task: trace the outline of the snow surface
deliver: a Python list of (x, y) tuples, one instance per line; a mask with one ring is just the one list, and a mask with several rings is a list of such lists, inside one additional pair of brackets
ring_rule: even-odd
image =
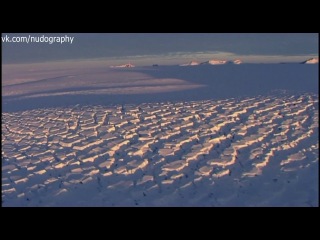
[(129, 69), (111, 69), (98, 63), (82, 63), (26, 65), (4, 65), (2, 71), (3, 108), (2, 117), (2, 206), (318, 206), (319, 146), (318, 133), (319, 127), (318, 66), (297, 64), (242, 64), (238, 66), (228, 64), (219, 66), (201, 65), (194, 67), (164, 66), (156, 68), (149, 67)]

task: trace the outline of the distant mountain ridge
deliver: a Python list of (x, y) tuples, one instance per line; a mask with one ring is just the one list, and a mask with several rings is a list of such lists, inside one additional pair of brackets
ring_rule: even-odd
[(228, 63), (233, 64), (242, 64), (242, 61), (238, 59), (237, 59), (230, 61), (214, 59), (211, 60), (210, 60), (203, 62), (199, 63), (195, 61), (191, 61), (191, 62), (184, 64), (179, 65), (182, 66), (188, 66), (205, 65), (217, 65), (230, 64)]
[(110, 66), (110, 67), (115, 68), (129, 68), (136, 67), (130, 63), (121, 65), (114, 66)]
[(191, 62), (184, 64), (179, 65), (181, 66), (194, 66), (199, 65), (199, 63), (195, 61), (191, 61)]
[(235, 60), (231, 62), (234, 64), (242, 64), (242, 61), (238, 59)]
[(225, 60), (219, 60), (214, 59), (204, 62), (200, 63), (203, 64), (217, 65), (225, 64), (228, 62)]

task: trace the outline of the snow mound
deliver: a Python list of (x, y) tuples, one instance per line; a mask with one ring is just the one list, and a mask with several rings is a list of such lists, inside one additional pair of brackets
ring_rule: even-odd
[(311, 58), (303, 62), (301, 63), (303, 64), (318, 64), (318, 60), (320, 59), (317, 58)]
[(231, 62), (234, 64), (242, 64), (242, 61), (238, 59), (235, 60)]
[(199, 63), (195, 61), (191, 61), (191, 62), (184, 64), (179, 65), (181, 66), (194, 66), (199, 65)]
[(215, 59), (211, 60), (201, 63), (202, 64), (203, 64), (218, 65), (225, 64), (228, 62), (224, 60), (213, 60)]
[(129, 63), (127, 64), (115, 66), (110, 66), (113, 68), (130, 68), (135, 67), (135, 66)]

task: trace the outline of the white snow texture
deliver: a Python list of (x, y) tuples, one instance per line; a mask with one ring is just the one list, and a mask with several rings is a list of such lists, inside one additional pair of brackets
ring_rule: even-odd
[(4, 65), (2, 71), (2, 98), (3, 102), (2, 121), (2, 206), (229, 206), (318, 206), (319, 148), (319, 135), (318, 66), (310, 64), (245, 64), (238, 60), (231, 64), (221, 61), (212, 60), (204, 64), (192, 62), (183, 66), (135, 67), (131, 64), (110, 68), (98, 62), (54, 63), (11, 65)]

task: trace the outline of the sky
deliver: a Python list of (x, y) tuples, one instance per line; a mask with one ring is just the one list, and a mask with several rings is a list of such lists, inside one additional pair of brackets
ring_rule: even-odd
[[(292, 62), (300, 62), (313, 57), (318, 57), (318, 47), (319, 35), (316, 33), (100, 33), (96, 34), (90, 33), (63, 33), (59, 34), (47, 33), (36, 34), (32, 33), (10, 34), (2, 33), (2, 64), (47, 62), (54, 61), (73, 61), (93, 59), (98, 61), (103, 59), (108, 61), (111, 65), (128, 63), (129, 62), (135, 65), (144, 65), (161, 64), (165, 65), (176, 64), (180, 64), (192, 61), (197, 61), (201, 62), (213, 59), (229, 60), (240, 59), (244, 62), (251, 63)], [(29, 37), (43, 37), (42, 40), (54, 37), (73, 37), (73, 42), (55, 42), (51, 44), (49, 42), (19, 43), (6, 42), (6, 39), (12, 39), (12, 37)]]

